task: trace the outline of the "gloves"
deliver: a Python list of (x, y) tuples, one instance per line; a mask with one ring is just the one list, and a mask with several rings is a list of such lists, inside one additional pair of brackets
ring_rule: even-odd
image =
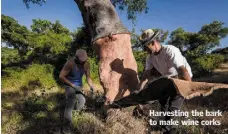
[(136, 90), (131, 93), (133, 94), (137, 94), (142, 90)]
[(94, 88), (92, 87), (90, 87), (90, 93), (93, 99), (95, 97), (94, 92)]
[(72, 86), (75, 90), (76, 95), (77, 93), (84, 94), (80, 87), (76, 86)]
[(94, 88), (92, 87), (90, 87), (90, 90), (91, 94), (94, 94)]

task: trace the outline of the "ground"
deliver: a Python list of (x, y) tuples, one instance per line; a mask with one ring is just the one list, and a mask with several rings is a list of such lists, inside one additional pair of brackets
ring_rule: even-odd
[[(40, 89), (40, 87), (33, 86), (33, 88), (24, 90), (16, 90), (8, 91), (2, 90), (1, 94), (2, 96), (2, 133), (7, 134), (28, 134), (32, 133), (37, 134), (56, 133), (60, 133), (61, 124), (62, 122), (60, 118), (62, 106), (64, 99), (64, 90), (61, 88), (54, 87), (50, 89)], [(92, 133), (118, 134), (127, 133), (135, 133), (139, 134), (150, 133), (157, 134), (161, 133), (158, 126), (154, 126), (150, 127), (148, 124), (148, 117), (145, 116), (138, 118), (132, 116), (133, 107), (109, 112), (109, 116), (106, 120), (99, 114), (99, 110), (95, 108), (95, 99), (91, 99), (90, 92), (85, 92), (88, 96), (85, 110), (81, 113), (74, 112), (73, 127), (74, 125), (74, 133), (79, 133), (83, 134)], [(223, 115), (222, 117), (216, 117), (214, 118), (221, 121), (221, 125), (217, 126), (180, 126), (177, 133), (188, 134), (199, 134), (203, 133), (218, 134), (224, 134), (228, 133), (228, 102), (226, 101), (228, 96), (228, 89), (219, 89), (209, 96), (205, 97), (198, 97), (190, 100), (186, 100), (181, 110), (188, 111), (197, 109), (198, 111), (211, 110), (221, 110)], [(200, 81), (228, 83), (228, 62), (221, 64), (218, 68), (213, 71), (212, 76), (202, 77), (198, 79), (194, 79), (194, 81)], [(159, 109), (159, 105), (155, 101), (154, 105), (150, 105), (146, 108), (155, 109)], [(194, 118), (196, 120), (209, 120), (212, 118), (203, 116)], [(96, 91), (95, 98), (98, 98), (102, 94), (100, 91)], [(84, 91), (88, 91), (87, 86)], [(99, 85), (96, 89), (100, 89)], [(148, 111), (148, 109), (144, 111)]]

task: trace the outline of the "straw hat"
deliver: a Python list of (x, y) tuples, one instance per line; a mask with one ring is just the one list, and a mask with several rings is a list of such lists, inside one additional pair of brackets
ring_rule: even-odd
[(151, 29), (146, 29), (148, 30), (144, 30), (139, 38), (140, 43), (143, 45), (147, 45), (152, 41), (158, 36), (159, 36), (160, 32), (159, 30), (155, 32)]

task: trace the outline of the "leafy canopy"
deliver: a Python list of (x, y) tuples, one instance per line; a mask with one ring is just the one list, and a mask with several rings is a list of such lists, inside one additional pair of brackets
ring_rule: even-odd
[(31, 55), (36, 57), (40, 56), (44, 56), (48, 58), (54, 58), (56, 55), (61, 54), (67, 51), (70, 46), (72, 39), (70, 31), (65, 27), (61, 25), (59, 21), (57, 21), (53, 23), (47, 20), (35, 19), (33, 21), (33, 25), (32, 23), (31, 28), (32, 30), (27, 29), (26, 27), (21, 25), (14, 19), (12, 17), (6, 16), (2, 14), (2, 41), (6, 43), (9, 46), (13, 46), (13, 48), (17, 49), (20, 56), (26, 56)]
[(212, 23), (204, 25), (201, 29), (201, 30), (195, 33), (191, 32), (186, 32), (183, 28), (179, 28), (175, 30), (171, 33), (170, 38), (169, 44), (175, 45), (177, 47), (184, 53), (190, 52), (191, 51), (198, 55), (205, 54), (210, 50), (215, 47), (220, 45), (220, 40), (224, 38), (228, 35), (228, 27), (223, 27), (224, 23), (222, 22), (216, 21), (212, 22)]

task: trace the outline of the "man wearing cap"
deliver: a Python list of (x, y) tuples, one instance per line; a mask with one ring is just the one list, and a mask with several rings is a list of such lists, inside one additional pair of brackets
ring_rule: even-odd
[(67, 122), (71, 122), (72, 120), (72, 111), (76, 105), (76, 110), (82, 110), (82, 109), (84, 106), (86, 100), (82, 92), (82, 78), (85, 73), (87, 80), (87, 81), (91, 91), (93, 92), (94, 87), (90, 76), (90, 66), (87, 60), (88, 58), (86, 51), (82, 49), (79, 49), (76, 51), (75, 58), (72, 58), (67, 61), (61, 71), (59, 76), (60, 80), (64, 82), (65, 91), (66, 97), (66, 101), (64, 113), (64, 117)]
[[(151, 29), (150, 29), (143, 31), (143, 32), (139, 39), (145, 49), (149, 54), (146, 59), (146, 63), (145, 70), (142, 77), (140, 84), (140, 89), (138, 90), (142, 90), (147, 81), (147, 77), (151, 74), (150, 71), (154, 67), (162, 76), (171, 77), (177, 78), (189, 81), (191, 81), (192, 74), (191, 69), (187, 61), (178, 48), (174, 46), (170, 45), (161, 45), (159, 41), (160, 39), (160, 31), (155, 32)], [(161, 105), (161, 110), (164, 111), (172, 111), (179, 110), (185, 98), (177, 93), (176, 94), (172, 96), (166, 97), (160, 99), (159, 102)], [(165, 126), (166, 132), (164, 133), (171, 133), (171, 130), (172, 131), (170, 127)], [(166, 120), (170, 120), (170, 117), (166, 117), (165, 116)], [(157, 89), (152, 89), (155, 90)]]

